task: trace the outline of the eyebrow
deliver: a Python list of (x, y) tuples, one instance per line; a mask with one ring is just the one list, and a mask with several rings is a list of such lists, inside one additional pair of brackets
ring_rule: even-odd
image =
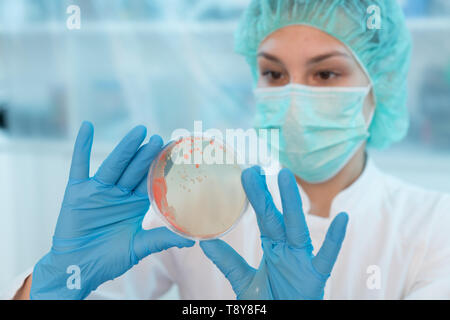
[(348, 59), (351, 58), (348, 54), (340, 51), (333, 51), (331, 52), (317, 56), (308, 60), (307, 64), (309, 65), (316, 64), (325, 60), (335, 57), (343, 57)]
[[(331, 58), (340, 56), (348, 59), (351, 58), (348, 54), (343, 52), (337, 51), (334, 51), (314, 57), (308, 60), (307, 63), (309, 65), (316, 64), (323, 61)], [(267, 59), (280, 64), (283, 65), (283, 64), (280, 59), (273, 55), (269, 54), (265, 52), (261, 52), (256, 56), (261, 57), (263, 57)]]
[(265, 52), (262, 52), (258, 53), (257, 57), (263, 57), (268, 60), (270, 60), (279, 64), (284, 65), (280, 59), (275, 56), (272, 55)]

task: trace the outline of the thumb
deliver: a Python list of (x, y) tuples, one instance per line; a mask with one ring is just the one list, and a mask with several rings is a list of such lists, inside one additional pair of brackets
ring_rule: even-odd
[(216, 239), (217, 240), (201, 241), (200, 246), (208, 258), (215, 264), (228, 280), (237, 296), (239, 296), (250, 284), (256, 271), (251, 267), (247, 263), (233, 248), (223, 241)]
[(140, 229), (135, 236), (134, 241), (134, 251), (138, 261), (149, 255), (158, 252), (174, 247), (182, 248), (186, 247), (190, 247), (194, 245), (195, 241), (184, 238), (172, 232), (165, 227), (161, 227), (149, 230)]

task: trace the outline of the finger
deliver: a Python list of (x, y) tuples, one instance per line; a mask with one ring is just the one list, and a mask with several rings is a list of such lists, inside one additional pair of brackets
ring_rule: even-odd
[(255, 270), (247, 264), (247, 263), (233, 248), (223, 241), (216, 239), (218, 240), (200, 241), (200, 246), (207, 257), (215, 264), (228, 280), (237, 296), (239, 296), (250, 284), (255, 274)]
[(134, 239), (134, 251), (138, 261), (149, 255), (158, 252), (174, 247), (182, 248), (186, 247), (190, 247), (194, 245), (195, 241), (184, 238), (172, 232), (165, 227), (161, 227), (149, 230), (140, 229), (137, 233)]
[(335, 217), (328, 230), (323, 244), (317, 255), (312, 260), (313, 265), (317, 271), (323, 274), (330, 274), (332, 270), (339, 253), (342, 243), (345, 237), (346, 230), (348, 222), (348, 215), (345, 213), (341, 213)]
[(280, 191), (286, 235), (286, 239), (291, 246), (299, 248), (307, 246), (311, 246), (311, 241), (307, 225), (303, 211), (301, 198), (294, 175), (287, 169), (282, 169), (278, 176), (278, 183)]
[(144, 196), (148, 196), (148, 190), (147, 186), (148, 182), (148, 172), (147, 172), (144, 177), (140, 182), (138, 186), (134, 190), (137, 195)]
[(137, 126), (127, 134), (107, 158), (102, 164), (94, 177), (105, 184), (115, 184), (127, 167), (132, 158), (134, 157), (139, 147), (145, 138), (146, 134), (146, 128), (143, 126)]
[(260, 174), (261, 168), (257, 166), (245, 170), (242, 174), (242, 185), (253, 208), (256, 214), (261, 235), (269, 238), (275, 241), (284, 240), (285, 236), (283, 217), (274, 204), (272, 197), (266, 185), (265, 176)]
[(124, 189), (131, 190), (135, 189), (147, 173), (149, 169), (150, 164), (160, 151), (163, 144), (162, 137), (155, 135), (150, 138), (149, 143), (141, 147), (124, 172), (118, 181), (117, 185)]
[(92, 123), (84, 121), (80, 127), (74, 147), (72, 158), (71, 168), (70, 169), (69, 180), (84, 180), (89, 178), (90, 158), (93, 140), (93, 133), (94, 129)]

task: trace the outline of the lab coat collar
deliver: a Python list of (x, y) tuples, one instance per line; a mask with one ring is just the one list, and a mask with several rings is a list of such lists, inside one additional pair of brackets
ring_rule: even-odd
[(350, 216), (361, 210), (352, 210), (355, 208), (359, 208), (362, 203), (368, 203), (369, 198), (376, 194), (375, 189), (378, 187), (377, 182), (377, 178), (380, 173), (378, 169), (373, 162), (371, 158), (367, 155), (365, 166), (361, 175), (348, 187), (340, 192), (333, 200), (330, 211), (330, 215), (326, 218), (313, 215), (308, 213), (310, 209), (310, 201), (306, 193), (298, 183), (298, 187), (301, 195), (304, 213), (310, 218), (316, 220), (322, 220), (328, 223), (338, 214), (341, 212), (347, 212)]

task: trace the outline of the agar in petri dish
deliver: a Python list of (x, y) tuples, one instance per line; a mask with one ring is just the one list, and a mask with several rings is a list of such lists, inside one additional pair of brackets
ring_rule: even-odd
[(181, 236), (196, 240), (202, 240), (218, 238), (232, 229), (246, 211), (248, 205), (248, 201), (241, 183), (242, 166), (238, 165), (236, 152), (218, 139), (193, 134), (168, 143), (159, 154), (150, 167), (148, 178), (148, 189), (152, 210), (158, 212), (170, 229)]

